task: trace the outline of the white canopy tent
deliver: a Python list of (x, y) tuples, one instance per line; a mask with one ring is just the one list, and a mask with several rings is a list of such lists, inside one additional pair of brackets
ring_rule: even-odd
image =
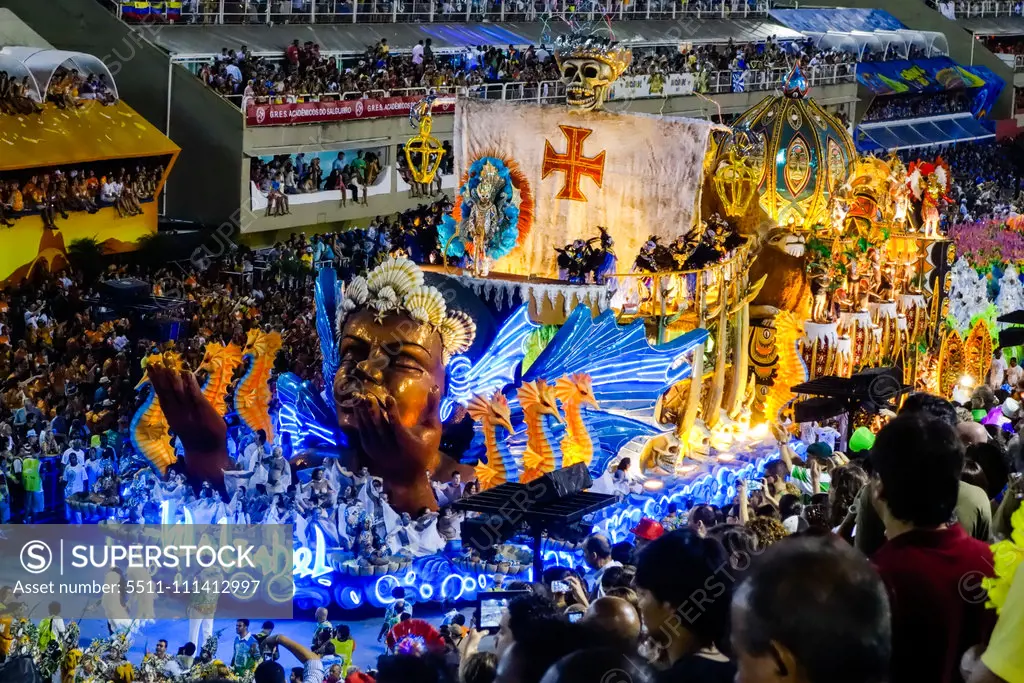
[(824, 50), (832, 50), (848, 52), (859, 55), (861, 51), (861, 46), (852, 36), (847, 33), (830, 31), (823, 33), (807, 33), (817, 48)]
[(881, 31), (864, 31), (811, 33), (807, 32), (818, 48), (840, 50), (856, 53), (860, 59), (869, 51), (884, 53), (891, 47), (898, 58), (909, 59), (911, 49), (915, 47), (921, 50), (925, 57), (948, 56), (948, 41), (943, 33), (931, 31), (901, 30)]
[(44, 98), (33, 73), (19, 60), (0, 51), (0, 72), (5, 72), (8, 76), (16, 78), (19, 81), (27, 77), (29, 86), (29, 96), (38, 102), (42, 102)]
[(38, 93), (45, 98), (54, 75), (61, 67), (77, 70), (84, 76), (88, 74), (104, 75), (108, 87), (115, 97), (118, 97), (116, 84), (107, 66), (98, 57), (84, 53), (32, 47), (4, 47), (0, 52), (0, 56), (8, 57), (20, 62), (36, 82)]

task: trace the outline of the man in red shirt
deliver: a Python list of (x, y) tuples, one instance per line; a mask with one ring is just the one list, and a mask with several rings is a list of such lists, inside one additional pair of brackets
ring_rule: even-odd
[(919, 415), (901, 415), (880, 431), (870, 454), (876, 477), (869, 485), (873, 503), (884, 524), (887, 541), (872, 558), (890, 593), (892, 616), (893, 649), (890, 680), (896, 683), (919, 681), (933, 683), (960, 683), (959, 662), (965, 650), (978, 643), (987, 642), (994, 620), (984, 605), (986, 597), (980, 586), (981, 577), (993, 575), (993, 555), (987, 543), (971, 538), (959, 524), (951, 521), (957, 501), (960, 476), (964, 461), (964, 449), (954, 429), (944, 421)]
[(289, 64), (290, 70), (293, 73), (297, 72), (299, 67), (300, 53), (299, 40), (295, 39), (291, 45), (286, 50), (286, 58)]

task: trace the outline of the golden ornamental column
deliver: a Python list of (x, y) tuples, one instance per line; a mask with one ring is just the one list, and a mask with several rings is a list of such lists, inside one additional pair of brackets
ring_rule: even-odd
[(851, 339), (851, 364), (853, 368), (861, 367), (874, 356), (874, 338), (871, 332), (873, 325), (870, 314), (866, 311), (854, 311), (840, 313), (839, 327), (840, 332)]
[(808, 380), (823, 376), (835, 374), (836, 363), (839, 339), (837, 322), (825, 323), (818, 323), (806, 320), (804, 324), (805, 336), (798, 343), (799, 351), (808, 371)]

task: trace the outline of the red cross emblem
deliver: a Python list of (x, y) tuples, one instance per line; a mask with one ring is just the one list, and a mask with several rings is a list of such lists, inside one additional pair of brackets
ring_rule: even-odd
[(591, 178), (600, 189), (602, 185), (606, 151), (602, 151), (593, 157), (585, 157), (583, 153), (583, 145), (593, 131), (589, 129), (560, 125), (559, 127), (566, 140), (566, 150), (565, 154), (557, 153), (549, 141), (545, 141), (542, 169), (542, 179), (555, 172), (565, 173), (564, 184), (556, 196), (560, 199), (586, 202), (587, 198), (580, 189), (580, 181), (585, 176)]

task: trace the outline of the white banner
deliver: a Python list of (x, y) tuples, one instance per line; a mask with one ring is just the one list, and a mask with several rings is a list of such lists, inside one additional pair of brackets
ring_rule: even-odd
[[(513, 170), (513, 181), (524, 207), (529, 199), (533, 218), (528, 234), (511, 254), (494, 264), (494, 272), (551, 277), (557, 276), (556, 249), (579, 238), (585, 240), (598, 235), (597, 226), (609, 228), (621, 269), (629, 269), (639, 250), (651, 234), (666, 242), (692, 229), (703, 178), (703, 165), (712, 125), (706, 121), (630, 113), (574, 112), (563, 107), (460, 98), (456, 107), (454, 137), (457, 174), (461, 179), (473, 162), (485, 156), (496, 157)], [(526, 219), (520, 214), (520, 231)]]
[(694, 94), (695, 74), (691, 73), (683, 73), (665, 74), (657, 73), (649, 75), (645, 74), (620, 78), (609, 89), (608, 100), (626, 100), (639, 98), (677, 96)]
[(665, 93), (672, 96), (679, 95), (693, 95), (695, 84), (695, 74), (691, 73), (679, 73), (677, 74), (669, 74), (665, 86)]
[(634, 99), (638, 97), (647, 97), (649, 94), (649, 76), (645, 75), (622, 77), (614, 82), (609, 89), (608, 100), (623, 100)]

